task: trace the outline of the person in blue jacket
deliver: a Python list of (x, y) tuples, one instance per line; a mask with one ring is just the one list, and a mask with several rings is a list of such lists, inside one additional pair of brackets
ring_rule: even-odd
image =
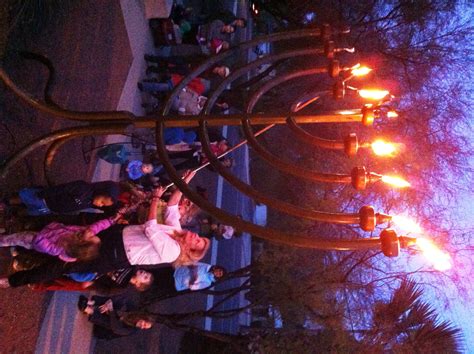
[(92, 208), (99, 209), (112, 206), (116, 204), (119, 193), (119, 186), (117, 182), (111, 181), (107, 181), (91, 183), (81, 180), (75, 181), (50, 187), (34, 187), (24, 188), (19, 191), (18, 197), (14, 197), (9, 200), (10, 205), (20, 205), (22, 204), (26, 206), (28, 215), (35, 216), (54, 214), (60, 214), (76, 212), (86, 209)]

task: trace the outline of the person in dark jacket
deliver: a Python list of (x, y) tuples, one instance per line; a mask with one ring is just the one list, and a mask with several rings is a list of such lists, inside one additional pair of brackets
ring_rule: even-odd
[(112, 181), (106, 181), (93, 183), (89, 183), (81, 180), (71, 182), (50, 187), (34, 187), (21, 189), (19, 193), (19, 198), (10, 198), (10, 204), (24, 204), (29, 215), (34, 216), (46, 215), (55, 213), (58, 214), (69, 213), (91, 208), (99, 208), (110, 207), (116, 203), (119, 192), (119, 187), (117, 183)]
[(116, 337), (132, 335), (139, 330), (143, 330), (151, 328), (155, 322), (154, 317), (147, 313), (134, 311), (137, 304), (125, 296), (117, 296), (109, 298), (100, 296), (93, 296), (89, 299), (81, 295), (78, 302), (78, 307), (80, 311), (87, 315), (90, 322), (94, 324), (94, 336), (104, 339), (110, 339)]

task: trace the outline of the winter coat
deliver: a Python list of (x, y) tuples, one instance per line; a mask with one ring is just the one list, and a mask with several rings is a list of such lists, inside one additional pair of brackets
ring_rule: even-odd
[(64, 247), (64, 237), (70, 237), (71, 233), (83, 232), (88, 229), (96, 234), (106, 229), (112, 225), (111, 219), (104, 219), (93, 224), (87, 227), (83, 226), (69, 225), (65, 225), (57, 222), (53, 222), (49, 224), (34, 236), (33, 247), (36, 251), (54, 256), (58, 256), (61, 260), (68, 262), (71, 261), (75, 261), (75, 259), (68, 256)]
[(90, 183), (80, 180), (45, 188), (37, 195), (45, 200), (47, 207), (52, 211), (58, 213), (67, 213), (89, 208), (94, 208), (93, 201), (94, 197), (101, 195), (106, 195), (111, 197), (113, 201), (116, 201), (119, 193), (119, 188), (117, 183), (112, 181), (106, 181), (102, 182)]

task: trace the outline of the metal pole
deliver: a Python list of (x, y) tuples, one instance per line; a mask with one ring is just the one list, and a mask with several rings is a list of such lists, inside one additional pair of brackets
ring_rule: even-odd
[(378, 238), (374, 239), (350, 240), (320, 240), (315, 237), (309, 237), (298, 234), (285, 233), (275, 229), (259, 226), (230, 214), (218, 208), (194, 191), (180, 178), (173, 166), (168, 156), (164, 143), (163, 132), (164, 124), (158, 121), (156, 127), (157, 151), (160, 159), (168, 173), (170, 178), (183, 193), (188, 198), (200, 208), (206, 212), (214, 216), (225, 224), (230, 225), (241, 231), (248, 232), (256, 236), (269, 241), (290, 246), (323, 250), (358, 250), (375, 248), (376, 249), (380, 248), (380, 241)]

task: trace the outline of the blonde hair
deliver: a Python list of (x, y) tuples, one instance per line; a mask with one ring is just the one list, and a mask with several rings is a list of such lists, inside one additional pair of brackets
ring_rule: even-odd
[(184, 229), (181, 231), (176, 231), (172, 237), (179, 243), (181, 250), (180, 254), (177, 259), (172, 263), (175, 268), (182, 266), (190, 265), (194, 264), (203, 258), (206, 254), (210, 247), (210, 240), (206, 238), (200, 237), (204, 240), (205, 244), (203, 249), (198, 251), (199, 250), (194, 250), (189, 248), (185, 241), (185, 236), (189, 231)]
[(65, 237), (62, 243), (62, 245), (68, 256), (75, 258), (79, 261), (89, 261), (98, 258), (99, 254), (100, 243), (94, 242), (90, 240), (85, 240), (83, 236), (83, 231), (79, 232), (76, 232), (69, 237)]

